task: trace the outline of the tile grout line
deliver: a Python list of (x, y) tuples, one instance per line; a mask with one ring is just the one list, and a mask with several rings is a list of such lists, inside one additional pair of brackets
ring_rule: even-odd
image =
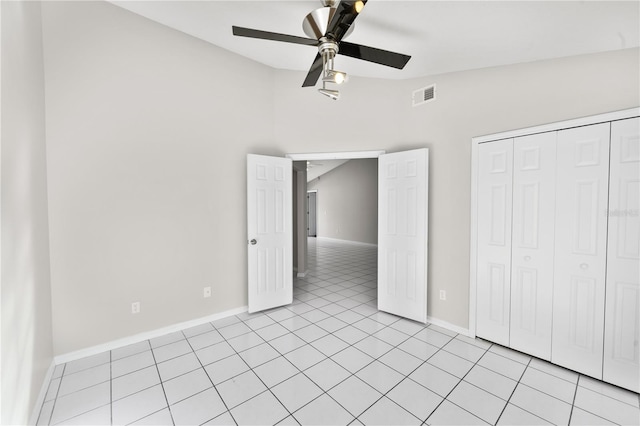
[[(463, 377), (459, 379), (456, 385), (444, 396), (440, 402), (427, 417), (423, 423), (423, 424), (427, 424), (428, 419), (437, 411), (444, 401), (448, 401), (450, 403), (455, 405), (459, 408), (465, 411), (471, 415), (479, 419), (484, 422), (484, 419), (482, 419), (478, 416), (462, 407), (452, 401), (448, 400), (448, 398), (451, 394), (460, 384), (464, 379), (469, 372), (473, 369), (489, 350), (491, 346), (486, 349), (484, 353), (463, 376)], [(427, 360), (423, 363), (428, 363), (428, 360), (430, 359), (438, 353), (449, 343), (456, 337), (454, 336), (446, 343), (442, 347)], [(441, 369), (443, 371), (457, 378), (459, 378), (446, 370)], [(428, 364), (432, 366), (440, 369), (439, 367), (432, 364)], [(442, 396), (439, 393), (438, 396)], [(451, 355), (458, 356), (453, 354)]]
[(568, 424), (571, 424), (571, 420), (572, 418), (575, 405), (576, 395), (577, 397), (578, 388), (580, 380), (580, 376), (579, 376), (576, 382), (574, 390), (574, 393), (571, 405), (570, 413), (569, 415)]
[(112, 362), (113, 354), (112, 356), (112, 351), (109, 351), (109, 379), (110, 395), (109, 399), (110, 413), (110, 424), (113, 425), (113, 379)]
[[(409, 377), (412, 374), (426, 363), (432, 357), (439, 351), (436, 351), (435, 353), (422, 362), (408, 374), (404, 375), (404, 373), (399, 372), (391, 367), (387, 366), (405, 377), (398, 382), (398, 383), (393, 386), (378, 399), (365, 410), (360, 415), (360, 416), (370, 409), (374, 405), (382, 399), (382, 398), (387, 397), (391, 401), (406, 411), (413, 416), (418, 419), (423, 423), (427, 420), (426, 419), (423, 421), (416, 415), (387, 396), (390, 392), (402, 383), (407, 380), (413, 381), (417, 384), (432, 392), (440, 397), (441, 396), (427, 388)], [(405, 342), (421, 331), (419, 331), (410, 336), (398, 345), (393, 348), (395, 349), (403, 350), (398, 346)], [(383, 356), (390, 352), (392, 351), (390, 350), (376, 359), (384, 365), (386, 365), (385, 363), (378, 360)], [(428, 328), (428, 326), (425, 326), (424, 329)], [(357, 420), (360, 421), (358, 416)]]
[[(515, 392), (528, 368), (531, 362), (531, 358), (527, 364), (526, 364), (525, 368), (522, 372), (508, 399), (507, 399), (506, 403), (497, 419), (496, 420), (496, 424), (498, 423), (503, 414), (510, 402)], [(532, 413), (517, 405), (513, 404), (515, 406), (523, 410), (536, 417), (541, 418), (533, 413)], [(542, 419), (542, 420), (547, 421), (546, 419)]]
[[(222, 396), (210, 377), (201, 361), (189, 340), (183, 332), (186, 341), (190, 348), (191, 348), (192, 352), (200, 365), (200, 367), (204, 373), (207, 377), (216, 393), (222, 402), (225, 408), (225, 412), (229, 413), (229, 414), (236, 425), (238, 424), (230, 410), (227, 404), (222, 397)], [(177, 403), (185, 400), (205, 391), (209, 389), (209, 388), (203, 390), (180, 401), (176, 402)], [(219, 414), (211, 419), (205, 421), (204, 423), (209, 422), (224, 414), (224, 412)], [(212, 325), (217, 333), (224, 339), (221, 333)], [(182, 375), (171, 378), (173, 379), (169, 379), (171, 380), (175, 379), (177, 377), (181, 377)], [(198, 369), (190, 371), (198, 371)], [(184, 374), (189, 374), (189, 372)], [(160, 378), (162, 382), (162, 378), (160, 377)], [(200, 349), (204, 349), (204, 347)], [(191, 336), (194, 337), (196, 336)], [(209, 345), (212, 346), (214, 345)], [(210, 346), (205, 346), (208, 347)]]
[[(280, 422), (289, 417), (293, 417), (293, 415), (290, 411), (274, 393), (269, 386), (266, 385), (263, 380), (254, 370), (248, 363), (233, 346), (229, 344), (225, 336), (221, 332), (220, 334), (225, 342), (230, 346), (235, 353), (245, 364), (249, 369), (260, 381), (266, 389), (266, 390), (258, 393), (258, 394), (251, 397), (234, 406), (233, 408), (238, 407), (255, 398), (265, 393), (266, 392), (270, 392), (273, 397), (277, 400), (289, 415), (278, 421)], [(241, 317), (236, 316), (244, 325), (251, 329)], [(255, 366), (258, 367), (272, 361), (270, 360), (262, 364)], [(262, 337), (258, 335), (264, 342), (268, 344)], [(220, 383), (223, 383), (232, 379), (230, 378)], [(245, 372), (239, 374), (234, 377), (247, 373)], [(273, 349), (278, 353), (279, 353), (276, 349), (269, 345)], [(231, 414), (231, 409), (228, 409), (229, 413)], [(256, 347), (264, 343), (260, 343), (259, 345), (253, 346)], [(265, 313), (260, 315), (266, 315)], [(238, 335), (233, 337), (239, 337)], [(255, 331), (252, 329), (253, 333)], [(243, 334), (248, 334), (247, 332)], [(252, 349), (248, 348), (247, 350)]]
[[(62, 371), (60, 377), (59, 376), (60, 382), (58, 385), (58, 389), (56, 390), (56, 394), (54, 398), (53, 399), (53, 404), (49, 418), (47, 422), (48, 425), (50, 425), (52, 420), (54, 411), (56, 407), (56, 403), (59, 395), (60, 387), (62, 383), (62, 378), (64, 377), (64, 373), (66, 369), (66, 362), (62, 368)], [(54, 379), (50, 381), (49, 386), (51, 385), (51, 381), (56, 380)], [(46, 394), (45, 397), (46, 399)]]
[[(166, 393), (160, 372), (158, 366), (157, 360), (150, 340), (149, 339), (149, 343), (151, 355), (154, 361), (154, 365), (156, 369), (156, 372), (160, 381), (160, 384), (166, 404), (166, 407), (169, 412), (173, 425), (175, 425), (175, 421), (173, 415)], [(141, 419), (137, 419), (136, 422)], [(142, 417), (144, 418), (148, 416)], [(144, 367), (147, 368), (149, 367)]]
[[(579, 385), (581, 377), (587, 377), (591, 379), (591, 377), (580, 374), (576, 387), (576, 398), (577, 394), (578, 387), (591, 392), (595, 393), (601, 397), (607, 398), (617, 402), (618, 403), (624, 404), (636, 410), (640, 409), (640, 407), (636, 407), (632, 405), (618, 399), (593, 390), (589, 388)], [(575, 407), (575, 405), (572, 405), (572, 411), (573, 413), (573, 408), (577, 408), (598, 418), (604, 420), (613, 424), (617, 424), (617, 423), (603, 417), (599, 414), (593, 412), (586, 408), (580, 407)], [(640, 399), (640, 394), (638, 394), (638, 398)], [(575, 403), (575, 397), (574, 400)]]
[[(58, 387), (54, 401), (54, 407), (52, 409), (51, 416), (48, 423), (50, 426), (53, 416), (53, 411), (58, 398), (62, 398), (88, 389), (92, 387), (106, 383), (108, 381), (101, 382), (91, 386), (75, 391), (63, 396), (59, 396), (60, 388), (62, 384), (62, 380), (64, 376), (64, 372), (66, 369), (66, 362), (62, 374), (60, 377), (60, 383)], [(86, 414), (90, 412), (106, 406), (107, 405), (111, 405), (111, 401), (107, 404), (99, 405), (99, 406), (77, 414), (65, 419), (63, 419), (56, 423), (56, 425), (68, 421)], [(90, 368), (99, 367), (107, 363), (104, 363)], [(68, 377), (76, 373), (70, 373), (67, 377)], [(81, 371), (88, 370), (86, 369)]]

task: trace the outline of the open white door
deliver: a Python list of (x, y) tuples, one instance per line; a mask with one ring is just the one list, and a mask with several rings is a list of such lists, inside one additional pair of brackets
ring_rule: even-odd
[(428, 148), (381, 155), (378, 162), (378, 211), (378, 309), (423, 323), (427, 322), (427, 248), (428, 224)]
[(248, 275), (248, 312), (255, 312), (292, 303), (293, 283), (292, 197), (292, 159), (248, 154), (247, 159)]

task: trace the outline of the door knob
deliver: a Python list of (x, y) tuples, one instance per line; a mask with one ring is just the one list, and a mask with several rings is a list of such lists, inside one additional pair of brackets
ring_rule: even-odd
[(582, 263), (581, 265), (580, 263), (580, 268), (584, 270), (588, 269), (589, 265), (586, 263)]
[(526, 261), (530, 261), (531, 260), (531, 256), (528, 256), (528, 255), (524, 257), (525, 262)]
[(251, 239), (250, 242), (251, 245), (255, 245), (257, 244), (257, 240), (255, 239)]

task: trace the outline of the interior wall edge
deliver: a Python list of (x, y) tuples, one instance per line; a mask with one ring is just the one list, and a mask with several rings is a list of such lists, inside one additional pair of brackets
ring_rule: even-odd
[(56, 367), (55, 359), (52, 358), (48, 369), (42, 382), (39, 393), (33, 406), (33, 408), (29, 418), (29, 425), (36, 425), (41, 412), (41, 408), (45, 401), (46, 396), (52, 378)]
[(41, 2), (16, 1), (12, 2), (0, 2), (1, 60), (2, 64), (1, 133), (2, 152), (1, 159), (1, 255), (0, 312), (1, 370), (0, 393), (1, 406), (0, 424), (27, 424), (30, 420), (33, 408), (41, 394), (53, 356), (52, 314), (47, 183), (43, 45)]

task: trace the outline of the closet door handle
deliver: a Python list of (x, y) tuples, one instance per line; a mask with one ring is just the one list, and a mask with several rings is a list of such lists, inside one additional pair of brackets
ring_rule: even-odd
[(524, 255), (524, 260), (528, 262), (529, 261), (531, 260), (531, 256), (527, 256), (529, 255), (525, 256)]
[(256, 245), (257, 244), (257, 240), (255, 239), (251, 239), (249, 243), (252, 245)]
[(583, 270), (587, 270), (589, 267), (590, 266), (586, 263), (582, 263), (581, 265), (580, 263), (580, 268)]

